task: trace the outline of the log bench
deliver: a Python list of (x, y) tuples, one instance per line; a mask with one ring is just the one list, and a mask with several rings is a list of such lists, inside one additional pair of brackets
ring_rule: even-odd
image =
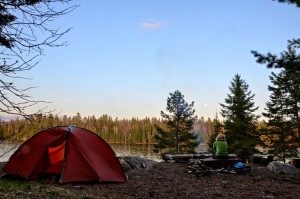
[(201, 159), (208, 158), (212, 156), (212, 154), (163, 154), (161, 158), (167, 162), (173, 161), (178, 162), (187, 162), (191, 159)]
[(217, 159), (211, 158), (201, 159), (201, 162), (204, 166), (209, 167), (214, 169), (229, 168), (229, 167), (234, 165), (236, 163), (241, 161), (241, 159), (234, 157), (236, 158), (221, 159)]

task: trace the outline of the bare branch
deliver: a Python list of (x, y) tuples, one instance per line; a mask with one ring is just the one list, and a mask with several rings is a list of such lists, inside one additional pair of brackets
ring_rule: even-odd
[(63, 36), (71, 30), (71, 28), (63, 29), (53, 26), (52, 23), (58, 18), (71, 12), (78, 6), (70, 4), (72, 0), (37, 0), (33, 1), (13, 0), (0, 0), (0, 101), (0, 112), (8, 114), (18, 115), (30, 119), (32, 115), (43, 112), (44, 108), (37, 111), (37, 113), (30, 114), (26, 113), (26, 109), (40, 103), (48, 103), (50, 102), (35, 100), (26, 93), (30, 90), (36, 87), (21, 88), (16, 85), (13, 80), (16, 79), (30, 79), (23, 76), (19, 73), (33, 69), (39, 62), (39, 57), (44, 54), (44, 47), (55, 47), (66, 46), (68, 42), (60, 41)]

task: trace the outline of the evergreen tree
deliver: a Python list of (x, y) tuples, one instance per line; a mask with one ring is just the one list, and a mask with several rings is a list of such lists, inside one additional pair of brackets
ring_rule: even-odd
[(270, 101), (266, 102), (266, 111), (268, 112), (262, 114), (269, 119), (268, 124), (269, 129), (266, 134), (270, 141), (270, 146), (274, 155), (277, 159), (285, 162), (287, 157), (293, 157), (297, 156), (297, 149), (299, 145), (297, 138), (298, 133), (295, 121), (290, 114), (290, 102), (288, 92), (289, 88), (285, 87), (287, 83), (287, 80), (284, 71), (282, 71), (277, 76), (274, 72), (270, 78), (274, 86), (269, 86), (269, 91), (271, 91)]
[[(298, 7), (300, 7), (300, 0), (277, 0), (277, 1), (281, 3), (294, 4)], [(276, 0), (274, 0), (272, 0), (274, 1)]]
[(194, 116), (195, 110), (193, 109), (194, 103), (189, 104), (185, 101), (183, 96), (180, 91), (176, 90), (174, 93), (170, 93), (170, 97), (168, 97), (166, 110), (168, 113), (161, 111), (161, 115), (163, 118), (163, 123), (165, 124), (166, 128), (159, 127), (158, 125), (155, 125), (156, 130), (156, 134), (154, 137), (156, 143), (154, 146), (154, 151), (158, 153), (159, 152), (163, 153), (166, 152), (173, 153), (177, 153), (194, 152), (196, 140), (192, 133), (194, 123), (196, 119), (196, 116)]
[(271, 92), (270, 99), (266, 104), (266, 112), (263, 114), (269, 119), (267, 124), (268, 128), (267, 134), (269, 138), (271, 148), (273, 151), (276, 158), (284, 161), (289, 157), (297, 156), (297, 149), (300, 145), (300, 104), (300, 54), (297, 54), (297, 49), (300, 48), (300, 39), (296, 40), (288, 41), (288, 49), (282, 53), (280, 57), (269, 53), (267, 55), (263, 55), (255, 51), (251, 51), (257, 59), (257, 63), (266, 64), (268, 68), (279, 68), (280, 70), (277, 74), (272, 71), (270, 78), (272, 85), (267, 88)]
[(248, 91), (248, 85), (245, 80), (241, 79), (240, 75), (236, 74), (233, 79), (229, 88), (230, 93), (225, 100), (225, 104), (220, 103), (221, 107), (221, 114), (224, 119), (224, 129), (229, 147), (228, 150), (229, 153), (234, 153), (244, 161), (248, 160), (252, 155), (259, 151), (254, 147), (261, 142), (259, 135), (256, 129), (255, 123), (259, 117), (253, 113), (259, 108), (254, 106), (253, 97), (254, 99), (254, 94), (251, 94), (251, 91)]

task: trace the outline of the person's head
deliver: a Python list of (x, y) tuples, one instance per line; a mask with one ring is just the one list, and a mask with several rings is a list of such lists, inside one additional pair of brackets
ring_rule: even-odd
[(220, 134), (217, 135), (216, 140), (217, 141), (226, 141), (225, 135), (220, 133)]

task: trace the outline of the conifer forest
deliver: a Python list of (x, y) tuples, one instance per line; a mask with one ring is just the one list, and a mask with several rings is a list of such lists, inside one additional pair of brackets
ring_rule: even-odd
[[(109, 143), (143, 144), (153, 144), (154, 142), (155, 129), (154, 125), (163, 126), (163, 121), (159, 118), (148, 118), (140, 119), (136, 118), (126, 119), (113, 118), (107, 115), (103, 115), (97, 118), (94, 116), (82, 117), (80, 113), (76, 113), (78, 115), (70, 117), (66, 116), (60, 117), (57, 115), (39, 115), (34, 117), (34, 122), (24, 119), (15, 119), (8, 121), (1, 121), (0, 128), (0, 139), (10, 139), (14, 141), (24, 141), (42, 130), (56, 126), (68, 126), (75, 125), (82, 128), (85, 128), (95, 133), (100, 136)], [(209, 138), (214, 130), (214, 124), (216, 119), (211, 120), (209, 117), (206, 121), (203, 117), (197, 119), (194, 125), (193, 132), (196, 138), (198, 144), (208, 142)], [(261, 122), (256, 125), (263, 125), (265, 122)]]

